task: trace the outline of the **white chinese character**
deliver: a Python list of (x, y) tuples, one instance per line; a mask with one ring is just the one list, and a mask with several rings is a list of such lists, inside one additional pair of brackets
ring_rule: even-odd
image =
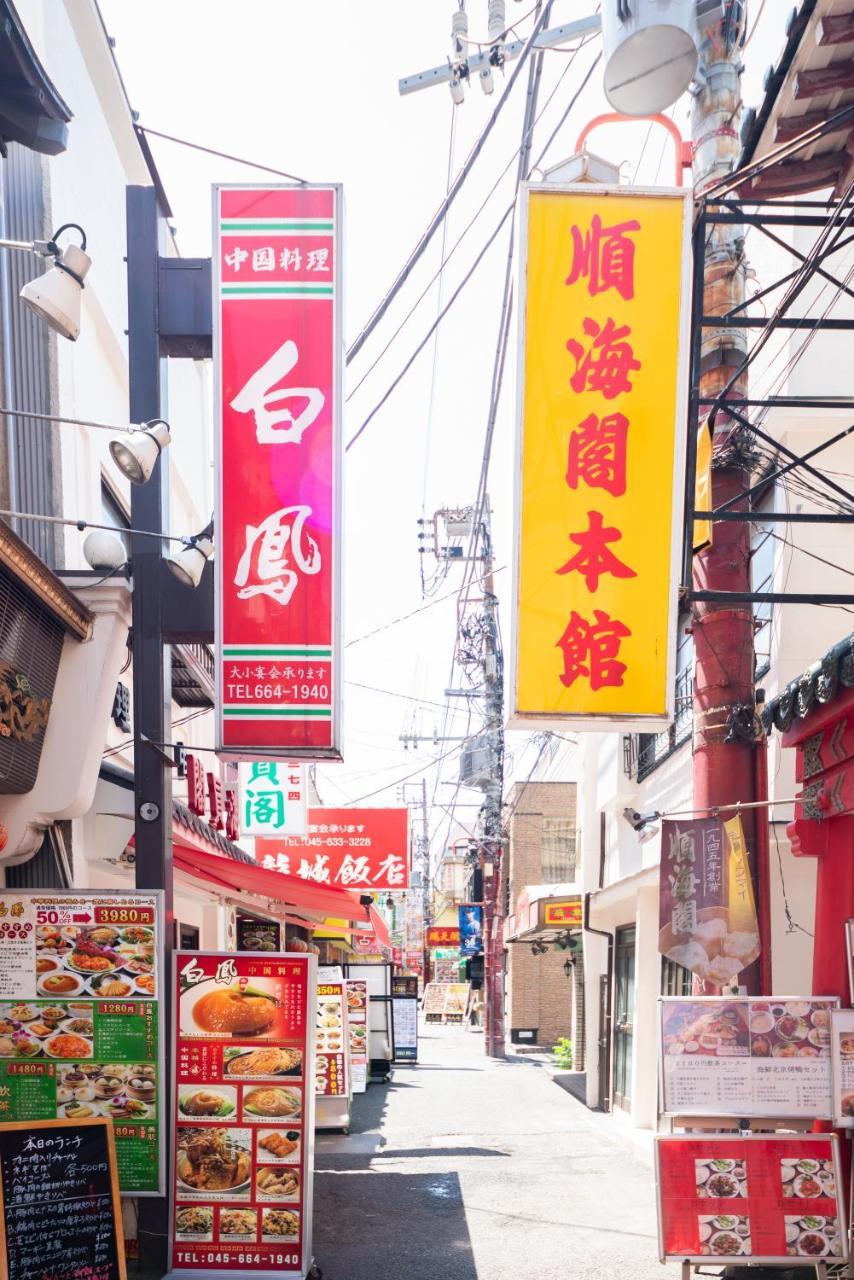
[(259, 665), (254, 668), (254, 674), (255, 678), (260, 680), (265, 678), (265, 668)]
[(281, 852), (277, 854), (276, 861), (276, 870), (284, 874), (290, 874), (290, 859), (288, 855)]
[(243, 249), (236, 245), (231, 254), (225, 254), (225, 263), (237, 273), (249, 256), (248, 251)]
[(330, 883), (330, 873), (328, 865), (328, 856), (317, 854), (313, 864), (306, 859), (301, 859), (297, 874), (302, 878), (328, 884)]
[(241, 668), (233, 665), (230, 669), (230, 678), (235, 679), (240, 677), (241, 673)]
[(265, 854), (262, 860), (262, 867), (268, 869), (276, 869), (276, 864), (275, 860), (271, 854)]
[(294, 675), (294, 670), (291, 666), (286, 666), (283, 671), (283, 678), (288, 679), (293, 679)]
[(343, 860), (340, 868), (335, 878), (345, 885), (356, 884), (369, 884), (370, 865), (366, 856), (357, 857), (347, 854)]
[(307, 679), (312, 680), (314, 677), (314, 671), (312, 667), (309, 667), (307, 671)]
[(281, 674), (278, 667), (275, 664), (269, 668), (269, 678), (273, 680), (277, 680)]
[[(299, 360), (299, 352), (295, 342), (288, 338), (249, 379), (241, 390), (229, 404), (238, 413), (252, 413), (255, 422), (257, 442), (265, 444), (300, 443), (304, 433), (314, 422), (325, 405), (325, 396), (319, 388), (291, 387), (281, 388), (277, 385), (292, 372)], [(292, 400), (306, 401), (295, 417), (283, 403)]]
[(318, 831), (322, 834), (327, 834), (329, 829), (327, 824), (320, 824), (318, 827)]
[(282, 269), (289, 270), (291, 266), (297, 271), (301, 269), (302, 263), (302, 256), (299, 248), (297, 247), (292, 249), (286, 248), (282, 250), (280, 257), (280, 265)]
[(308, 250), (306, 267), (307, 271), (328, 272), (330, 269), (328, 263), (329, 249), (324, 249)]
[[(288, 604), (299, 582), (299, 571), (306, 575), (314, 575), (321, 570), (321, 557), (316, 541), (308, 534), (303, 535), (304, 522), (312, 513), (308, 506), (296, 506), (279, 509), (256, 526), (246, 525), (246, 546), (238, 564), (233, 583), (238, 587), (238, 599), (248, 599), (259, 594), (266, 594), (282, 606)], [(296, 568), (290, 567), (289, 550)]]
[(404, 882), (404, 860), (397, 855), (389, 854), (382, 862), (373, 878), (375, 882), (387, 875), (389, 886), (402, 886)]
[(254, 272), (263, 271), (275, 271), (275, 256), (274, 249), (269, 246), (254, 249), (252, 253), (252, 269)]

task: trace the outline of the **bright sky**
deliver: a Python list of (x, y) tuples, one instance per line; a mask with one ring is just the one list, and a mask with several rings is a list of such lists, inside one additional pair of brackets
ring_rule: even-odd
[[(445, 62), (454, 0), (311, 0), (248, 0), (236, 7), (231, 0), (99, 0), (122, 73), (141, 124), (284, 170), (308, 180), (343, 182), (346, 202), (345, 335), (350, 343), (389, 285), (444, 195), (450, 152), (455, 173), (500, 97), (501, 76), (490, 99), (476, 85), (455, 111), (445, 85), (401, 99), (398, 78)], [(438, 333), (345, 459), (345, 762), (317, 771), (324, 802), (397, 803), (396, 783), (410, 774), (427, 777), (436, 852), (450, 820), (444, 809), (456, 794), (456, 742), (403, 751), (400, 733), (462, 735), (469, 728), (464, 699), (445, 700), (456, 629), (455, 592), (462, 570), (455, 567), (430, 601), (421, 597), (416, 520), (440, 506), (473, 502), (480, 468), (508, 242), (505, 226)], [(447, 223), (450, 249), (485, 198), (489, 201), (444, 272), (443, 297), (447, 301), (500, 219), (512, 195), (526, 80), (524, 72)], [(387, 390), (436, 317), (435, 284), (386, 353), (380, 353), (438, 268), (442, 243), (440, 232), (382, 325), (348, 370), (344, 438), (349, 439)], [(258, 172), (153, 138), (151, 144), (173, 209), (182, 251), (189, 256), (210, 253), (210, 183), (265, 180)], [(511, 349), (493, 449), (490, 488), (503, 640), (509, 649), (515, 367)], [(640, 123), (597, 131), (590, 144), (637, 183), (671, 185), (673, 159), (664, 132)], [(576, 55), (556, 50), (545, 55), (533, 154), (537, 157), (601, 47), (598, 37)], [(774, 0), (762, 8), (745, 79), (745, 102), (759, 102), (763, 70), (780, 52), (787, 6)], [(581, 125), (606, 108), (598, 67), (543, 162), (550, 166), (572, 154)], [(524, 777), (537, 755), (524, 734), (509, 734), (510, 770)], [(595, 0), (554, 0), (551, 26), (590, 12)], [(487, 0), (468, 0), (470, 37), (486, 36)], [(525, 37), (532, 22), (529, 3), (508, 1), (508, 17)], [(457, 820), (473, 824), (479, 795), (461, 791)], [(677, 124), (687, 130), (687, 98), (676, 109)], [(455, 752), (425, 775), (422, 768), (445, 752)]]

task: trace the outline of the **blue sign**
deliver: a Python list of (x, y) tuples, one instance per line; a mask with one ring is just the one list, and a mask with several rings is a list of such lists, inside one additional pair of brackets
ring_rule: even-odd
[(478, 905), (462, 905), (458, 908), (460, 941), (459, 946), (461, 956), (475, 956), (483, 951), (482, 931), (482, 907)]

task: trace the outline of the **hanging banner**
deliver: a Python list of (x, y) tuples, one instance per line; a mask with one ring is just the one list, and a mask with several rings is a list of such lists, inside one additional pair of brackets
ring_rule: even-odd
[(753, 890), (740, 816), (722, 823), (719, 819), (663, 821), (659, 916), (660, 920), (659, 952), (709, 982), (723, 987), (760, 955), (760, 937)]
[(562, 724), (665, 726), (673, 716), (676, 611), (681, 551), (690, 296), (690, 192), (523, 186), (518, 414), (519, 476), (516, 509), (512, 728)]
[(253, 761), (238, 763), (240, 809), (239, 822), (242, 835), (255, 837), (273, 835), (304, 836), (307, 832), (307, 818), (305, 776), (305, 766), (272, 761)]
[(256, 840), (255, 854), (262, 866), (323, 884), (370, 890), (401, 890), (409, 886), (408, 831), (409, 809), (402, 807), (382, 809), (330, 808), (310, 808), (308, 812), (307, 835), (303, 837), (265, 837)]
[(342, 354), (340, 294), (341, 188), (304, 186), (214, 187), (213, 281), (217, 499), (215, 508), (217, 749), (229, 758), (340, 759), (340, 455)]
[(466, 957), (478, 954), (483, 950), (483, 910), (482, 906), (471, 904), (465, 904), (458, 907), (459, 927), (459, 944), (461, 956)]

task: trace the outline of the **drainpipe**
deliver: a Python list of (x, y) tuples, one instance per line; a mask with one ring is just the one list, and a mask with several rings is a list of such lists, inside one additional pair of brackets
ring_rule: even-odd
[(603, 1097), (606, 1111), (612, 1111), (611, 1064), (612, 1060), (611, 1047), (611, 1037), (613, 1017), (612, 1007), (613, 985), (614, 938), (613, 932), (592, 927), (589, 923), (591, 895), (589, 891), (584, 894), (583, 915), (583, 932), (607, 938), (606, 987), (607, 995), (606, 1004), (605, 1027), (600, 1026), (598, 1043), (600, 1047), (605, 1047), (607, 1052), (607, 1077), (604, 1083), (604, 1090), (600, 1079), (600, 1093)]

